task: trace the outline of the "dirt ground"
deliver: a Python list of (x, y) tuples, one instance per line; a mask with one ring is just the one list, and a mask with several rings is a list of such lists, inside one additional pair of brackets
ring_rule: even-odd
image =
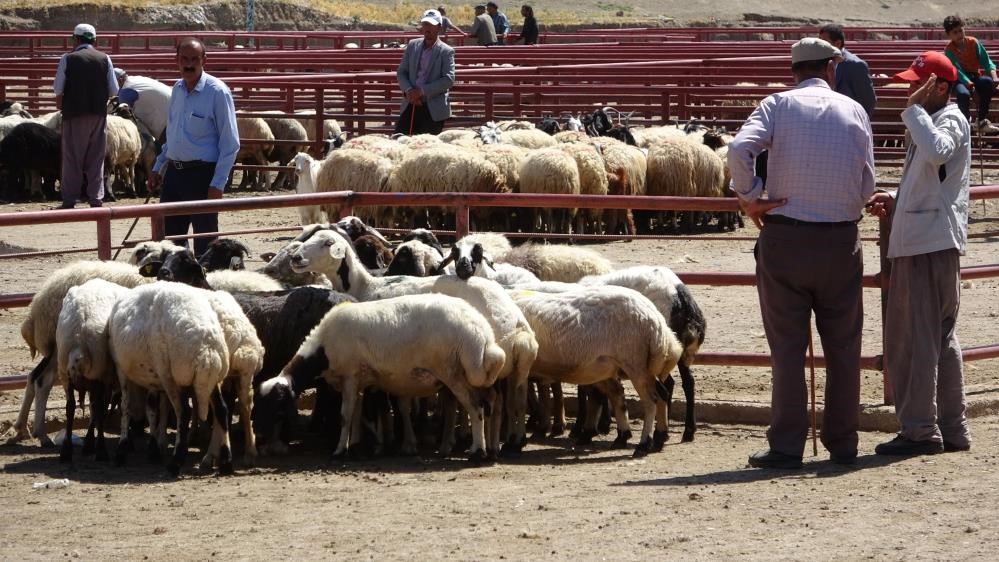
[[(0, 448), (0, 498), (7, 516), (0, 518), (0, 551), (5, 559), (210, 559), (322, 558), (327, 559), (640, 559), (669, 553), (684, 559), (987, 559), (999, 544), (995, 516), (999, 493), (999, 415), (972, 419), (973, 451), (892, 462), (873, 456), (873, 446), (891, 435), (874, 432), (861, 434), (861, 457), (855, 468), (833, 466), (822, 452), (798, 473), (748, 469), (746, 456), (765, 445), (764, 428), (701, 423), (694, 443), (669, 443), (664, 452), (637, 460), (627, 451), (609, 450), (610, 438), (601, 438), (592, 446), (574, 449), (566, 437), (530, 444), (522, 458), (483, 468), (431, 455), (329, 464), (323, 438), (314, 435), (295, 445), (290, 457), (261, 459), (256, 468), (237, 467), (237, 476), (224, 478), (187, 473), (178, 481), (167, 480), (162, 465), (143, 462), (139, 454), (122, 470), (78, 456), (74, 467), (59, 464), (56, 451), (41, 449), (35, 441)], [(678, 271), (752, 271), (751, 241), (732, 238), (756, 234), (751, 227), (717, 240), (617, 242), (590, 246), (620, 265), (664, 264)], [(693, 290), (709, 321), (705, 351), (767, 351), (753, 288), (695, 286)], [(767, 369), (704, 366), (695, 368), (700, 402), (769, 402)], [(959, 331), (964, 347), (999, 342), (997, 280), (966, 282)], [(3, 244), (40, 249), (96, 246), (93, 226), (83, 223), (1, 229)], [(50, 271), (83, 255), (4, 261), (0, 273), (0, 293), (34, 291)], [(33, 365), (18, 330), (25, 309), (0, 310), (0, 374), (26, 372)], [(223, 229), (293, 225), (297, 212), (289, 209), (222, 215)], [(999, 392), (999, 362), (994, 360), (967, 364), (968, 398), (977, 399)], [(867, 290), (864, 353), (873, 354), (881, 347), (878, 292)], [(999, 203), (973, 203), (972, 233), (998, 229)], [(965, 265), (999, 263), (995, 237), (971, 241)], [(865, 372), (862, 401), (867, 407), (882, 404), (881, 373)], [(22, 392), (0, 393), (0, 433), (13, 421)], [(255, 253), (277, 248), (290, 233), (245, 235)], [(69, 488), (32, 490), (32, 483), (68, 477)], [(868, 241), (864, 257), (869, 271), (877, 271), (877, 246)], [(54, 391), (48, 418), (61, 420), (61, 393)], [(131, 221), (117, 221), (112, 238), (121, 241)], [(36, 204), (4, 207), (3, 213), (39, 209)], [(148, 224), (140, 222), (133, 237), (148, 236)], [(864, 232), (874, 234), (875, 222), (864, 220)]]

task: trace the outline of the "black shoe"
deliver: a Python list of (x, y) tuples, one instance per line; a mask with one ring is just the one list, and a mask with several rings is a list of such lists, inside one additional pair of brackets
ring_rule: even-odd
[(853, 454), (839, 455), (831, 454), (830, 459), (832, 463), (840, 465), (855, 465), (857, 461), (857, 453), (851, 453)]
[(945, 440), (943, 442), (943, 452), (962, 452), (970, 450), (970, 444), (960, 445), (955, 444)]
[(942, 453), (944, 450), (944, 443), (926, 440), (920, 441), (915, 441), (898, 434), (895, 438), (890, 441), (877, 445), (875, 449), (875, 453), (881, 455), (904, 456), (929, 455)]
[(789, 455), (771, 450), (757, 452), (751, 455), (748, 460), (749, 465), (754, 468), (777, 469), (798, 469), (802, 468), (802, 456)]

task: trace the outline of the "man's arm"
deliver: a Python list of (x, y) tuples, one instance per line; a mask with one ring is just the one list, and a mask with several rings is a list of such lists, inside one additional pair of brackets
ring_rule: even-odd
[(227, 89), (222, 92), (217, 92), (213, 101), (213, 111), (219, 139), (219, 157), (210, 186), (221, 192), (224, 188), (240, 147), (234, 103), (231, 93)]
[(108, 87), (108, 98), (115, 96), (119, 90), (117, 79), (114, 73), (114, 67), (112, 62), (110, 56), (106, 55), (107, 59), (107, 74), (106, 78)]
[(411, 50), (408, 44), (397, 69), (397, 79), (400, 89), (404, 94), (414, 87), (410, 79), (409, 72), (409, 58), (411, 55)]
[(772, 131), (771, 119), (775, 98), (771, 96), (762, 101), (742, 126), (736, 137), (729, 145), (728, 158), (728, 163), (731, 174), (731, 187), (739, 198), (749, 201), (758, 199), (762, 196), (763, 188), (763, 180), (755, 175), (755, 158), (763, 151), (770, 147), (772, 140)]
[(63, 94), (65, 86), (66, 56), (63, 54), (58, 63), (57, 68), (53, 83), (53, 89), (56, 96), (56, 106), (61, 111), (62, 107)]
[(945, 54), (952, 63), (957, 71), (958, 76), (958, 80), (963, 84), (967, 85), (971, 85), (972, 81), (970, 77), (964, 72), (956, 55), (951, 52), (950, 49), (945, 50)]
[(876, 96), (872, 80), (867, 63), (859, 59), (855, 64), (849, 65), (847, 72), (847, 80), (849, 81), (851, 90), (869, 117), (873, 114), (876, 102)]

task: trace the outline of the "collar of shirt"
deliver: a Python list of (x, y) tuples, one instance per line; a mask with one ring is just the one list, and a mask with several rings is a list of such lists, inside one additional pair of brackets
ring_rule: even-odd
[(831, 89), (827, 82), (821, 78), (810, 78), (799, 82), (796, 88), (797, 89), (808, 87), (819, 87), (827, 89)]
[(73, 50), (74, 52), (80, 50), (87, 48), (93, 48), (93, 45), (92, 45), (88, 43), (81, 43), (81, 44), (74, 48)]

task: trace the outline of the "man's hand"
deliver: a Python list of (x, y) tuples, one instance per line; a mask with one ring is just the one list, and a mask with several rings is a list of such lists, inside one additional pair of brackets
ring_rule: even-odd
[(762, 229), (763, 223), (761, 219), (767, 212), (775, 208), (781, 207), (787, 203), (787, 199), (772, 200), (759, 198), (753, 201), (746, 201), (741, 198), (738, 198), (740, 209), (753, 221), (757, 228)]
[(933, 91), (936, 85), (937, 78), (935, 74), (931, 73), (925, 83), (910, 96), (907, 103), (907, 108), (917, 104), (923, 106), (924, 106), (927, 99)]
[(214, 187), (209, 187), (207, 191), (206, 199), (221, 199), (223, 196), (223, 192), (221, 189)]
[(150, 195), (157, 194), (162, 183), (163, 177), (160, 172), (151, 172), (147, 179), (146, 185), (147, 191)]
[(421, 88), (415, 88), (415, 87), (406, 92), (406, 97), (409, 103), (416, 106), (422, 105), (423, 92)]
[(893, 212), (895, 203), (895, 199), (888, 193), (876, 193), (865, 203), (865, 210), (869, 215), (882, 218), (890, 216)]

